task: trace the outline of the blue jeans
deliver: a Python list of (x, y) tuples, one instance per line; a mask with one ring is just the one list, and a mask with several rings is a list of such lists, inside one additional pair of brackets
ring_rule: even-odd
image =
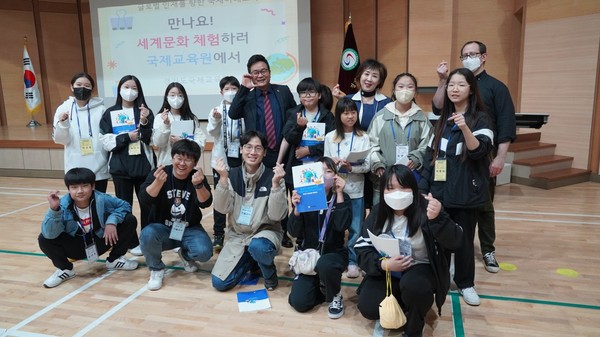
[(364, 199), (362, 196), (361, 198), (351, 199), (352, 213), (352, 222), (349, 228), (348, 242), (349, 264), (357, 265), (357, 256), (355, 251), (354, 246), (358, 239), (361, 234), (362, 224), (364, 217)]
[[(277, 273), (274, 259), (277, 253), (275, 245), (269, 240), (265, 238), (253, 238), (237, 264), (229, 275), (225, 280), (221, 280), (218, 276), (212, 275), (212, 284), (214, 288), (220, 291), (225, 291), (230, 289), (237, 285), (248, 271), (251, 270), (254, 261), (256, 261), (260, 269), (265, 280), (273, 278)], [(224, 245), (228, 245), (226, 241)]]
[(141, 249), (150, 270), (161, 270), (165, 268), (165, 264), (162, 261), (162, 251), (181, 247), (183, 257), (189, 261), (207, 262), (212, 256), (213, 252), (212, 242), (203, 228), (199, 226), (194, 226), (186, 228), (181, 241), (173, 240), (169, 238), (171, 228), (159, 223), (151, 223), (142, 229), (140, 240)]

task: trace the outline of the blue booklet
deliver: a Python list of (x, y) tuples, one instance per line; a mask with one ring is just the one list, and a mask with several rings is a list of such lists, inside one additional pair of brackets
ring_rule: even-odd
[(245, 312), (269, 309), (271, 308), (270, 302), (268, 296), (267, 291), (265, 288), (253, 291), (239, 292), (237, 294), (238, 307), (240, 312)]
[(298, 213), (307, 212), (325, 209), (327, 209), (327, 203), (325, 191), (325, 187), (323, 177), (323, 163), (319, 162), (316, 162), (292, 167), (294, 189), (297, 191), (301, 198), (297, 206)]
[(130, 109), (116, 110), (110, 112), (111, 117), (112, 129), (112, 133), (116, 135), (133, 131), (137, 128), (136, 127), (133, 108)]

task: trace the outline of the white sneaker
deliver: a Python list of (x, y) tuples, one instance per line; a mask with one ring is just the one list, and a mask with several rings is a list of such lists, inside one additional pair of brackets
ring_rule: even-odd
[(51, 288), (55, 287), (68, 280), (76, 276), (75, 271), (66, 269), (64, 270), (57, 269), (51, 276), (44, 281), (43, 285), (47, 288)]
[(340, 292), (339, 294), (335, 295), (332, 301), (329, 305), (328, 310), (328, 317), (332, 319), (337, 319), (341, 317), (344, 313), (344, 310), (343, 297)]
[(135, 256), (143, 256), (140, 245), (136, 246), (136, 247), (129, 250), (130, 253)]
[(480, 304), (480, 299), (477, 293), (474, 288), (475, 287), (468, 287), (470, 288), (459, 289), (459, 293), (463, 296), (463, 300), (469, 305), (474, 306), (479, 306)]
[(165, 272), (164, 268), (161, 270), (151, 270), (150, 278), (147, 285), (148, 289), (152, 291), (158, 290), (162, 287), (162, 283)]
[(199, 268), (196, 262), (194, 261), (189, 261), (184, 258), (183, 255), (182, 249), (179, 249), (177, 253), (181, 261), (185, 271), (191, 273), (196, 272)]
[(112, 262), (106, 261), (106, 266), (108, 270), (133, 270), (137, 269), (138, 265), (138, 262), (133, 260), (129, 260), (123, 255), (116, 259)]

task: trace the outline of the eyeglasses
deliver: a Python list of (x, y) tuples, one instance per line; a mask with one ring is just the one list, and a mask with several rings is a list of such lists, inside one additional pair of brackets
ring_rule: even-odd
[(269, 69), (264, 68), (264, 69), (259, 70), (255, 70), (251, 72), (251, 75), (255, 77), (259, 76), (260, 75), (266, 76), (270, 72)]
[(453, 90), (454, 88), (463, 89), (464, 89), (470, 86), (469, 84), (463, 82), (459, 83), (454, 83), (452, 82), (447, 84), (447, 89), (449, 90)]
[(476, 52), (472, 52), (470, 53), (461, 55), (460, 58), (460, 60), (464, 60), (468, 58), (470, 58), (472, 59), (480, 56), (482, 54), (477, 52)]
[(246, 151), (251, 153), (253, 150), (257, 153), (259, 153), (259, 154), (264, 152), (265, 148), (262, 146), (261, 145), (253, 146), (249, 144), (245, 144), (242, 148)]
[(314, 90), (309, 90), (307, 91), (303, 91), (299, 92), (299, 96), (304, 97), (313, 97), (317, 95), (317, 92)]
[(193, 159), (187, 158), (179, 155), (175, 155), (173, 158), (173, 162), (176, 163), (183, 163), (186, 165), (190, 165), (194, 164), (194, 163)]

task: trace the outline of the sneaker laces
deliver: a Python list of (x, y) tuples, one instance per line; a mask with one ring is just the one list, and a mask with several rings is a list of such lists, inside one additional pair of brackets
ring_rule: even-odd
[(337, 309), (339, 309), (343, 307), (343, 298), (341, 294), (335, 295), (331, 303), (330, 307)]

